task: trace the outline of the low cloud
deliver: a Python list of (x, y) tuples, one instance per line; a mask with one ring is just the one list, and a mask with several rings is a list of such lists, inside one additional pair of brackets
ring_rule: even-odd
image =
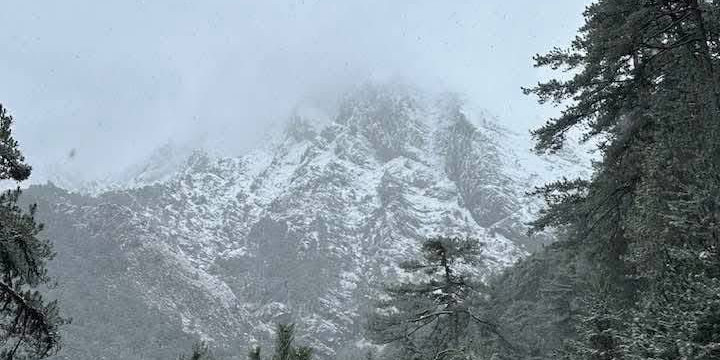
[(384, 1), (376, 0), (330, 1), (326, 0), (284, 1), (74, 1), (56, 2), (12, 2), (0, 15), (0, 76), (3, 80), (0, 100), (17, 117), (16, 133), (30, 161), (36, 167), (35, 181), (42, 181), (58, 168), (80, 178), (95, 178), (129, 165), (167, 141), (202, 141), (232, 155), (254, 146), (268, 123), (284, 118), (298, 102), (331, 100), (346, 88), (371, 79), (401, 78), (432, 90), (445, 89), (462, 92), (521, 132), (534, 124), (547, 112), (520, 93), (519, 86), (537, 82), (539, 74), (531, 66), (530, 57), (553, 46), (567, 44), (580, 24), (583, 2), (564, 0), (554, 3), (551, 12), (543, 2), (513, 1)]

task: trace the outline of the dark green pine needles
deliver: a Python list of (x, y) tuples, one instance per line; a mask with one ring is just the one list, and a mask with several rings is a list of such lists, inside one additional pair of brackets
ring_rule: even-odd
[[(24, 212), (17, 203), (21, 192), (19, 188), (3, 192), (0, 196), (0, 318), (0, 359), (37, 359), (47, 357), (59, 349), (58, 326), (64, 322), (58, 314), (56, 301), (46, 301), (37, 288), (51, 284), (46, 269), (46, 263), (53, 255), (50, 242), (38, 236), (43, 227), (35, 222), (35, 206)], [(0, 104), (0, 181), (22, 181), (29, 177), (31, 169), (26, 163), (11, 132), (12, 118)]]
[(437, 237), (425, 241), (422, 246), (420, 259), (403, 262), (399, 266), (408, 274), (399, 283), (387, 286), (382, 299), (376, 303), (376, 308), (368, 322), (368, 337), (378, 344), (388, 344), (384, 356), (400, 358), (425, 359), (466, 359), (477, 354), (476, 343), (480, 334), (488, 338), (494, 338), (511, 348), (498, 325), (482, 316), (485, 293), (485, 287), (474, 275), (472, 270), (482, 268), (483, 259), (481, 243), (474, 239)]
[(537, 190), (550, 204), (534, 224), (536, 230), (558, 226), (566, 231), (565, 241), (558, 248), (569, 256), (576, 289), (585, 289), (581, 295), (571, 300), (576, 336), (547, 358), (588, 359), (708, 359), (720, 357), (720, 335), (717, 331), (720, 305), (720, 109), (720, 3), (695, 0), (599, 0), (585, 9), (585, 24), (568, 49), (557, 49), (535, 58), (537, 65), (564, 71), (564, 76), (524, 90), (538, 96), (540, 100), (566, 106), (560, 115), (533, 132), (539, 151), (554, 152), (562, 148), (570, 131), (582, 132), (584, 140), (594, 143), (603, 159), (595, 164), (595, 173), (590, 180), (562, 180)]

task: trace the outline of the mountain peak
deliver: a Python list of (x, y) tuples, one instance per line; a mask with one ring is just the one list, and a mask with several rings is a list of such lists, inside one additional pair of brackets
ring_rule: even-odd
[[(102, 240), (82, 243), (89, 255), (77, 272), (58, 267), (59, 281), (83, 289), (85, 268), (101, 273), (101, 291), (135, 294), (142, 304), (112, 303), (112, 307), (144, 306), (156, 312), (161, 333), (174, 331), (229, 345), (228, 353), (238, 353), (233, 345), (267, 341), (273, 321), (286, 317), (305, 324), (305, 338), (327, 359), (346, 344), (358, 343), (357, 330), (362, 326), (364, 301), (384, 282), (392, 280), (403, 271), (395, 264), (416, 255), (423, 239), (439, 235), (478, 237), (485, 245), (486, 265), (476, 271), (481, 278), (524, 257), (536, 242), (526, 236), (526, 223), (539, 206), (538, 200), (525, 198), (524, 193), (536, 181), (523, 164), (528, 162), (512, 150), (524, 139), (506, 130), (485, 112), (469, 107), (460, 98), (447, 95), (430, 96), (413, 90), (382, 87), (365, 87), (344, 97), (334, 112), (298, 109), (273, 143), (239, 157), (223, 157), (172, 145), (160, 147), (145, 164), (127, 172), (125, 187), (91, 198), (35, 189), (27, 192), (41, 197), (58, 196), (40, 203), (55, 204), (39, 213), (49, 215), (57, 225), (48, 229), (58, 245), (58, 257), (73, 256), (76, 238)], [(88, 334), (70, 337), (71, 348), (81, 348)], [(108, 268), (101, 260), (111, 252), (118, 266)], [(84, 303), (84, 297), (65, 299), (65, 303)]]

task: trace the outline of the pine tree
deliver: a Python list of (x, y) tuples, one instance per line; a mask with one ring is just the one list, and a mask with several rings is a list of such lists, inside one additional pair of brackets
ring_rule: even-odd
[[(37, 359), (46, 357), (57, 351), (60, 347), (58, 327), (65, 322), (59, 315), (56, 301), (47, 301), (37, 288), (43, 286), (51, 285), (45, 265), (53, 256), (50, 241), (37, 237), (43, 228), (35, 220), (36, 207), (32, 205), (28, 211), (23, 211), (17, 203), (21, 192), (18, 188), (0, 194), (0, 319), (0, 359)], [(22, 181), (29, 177), (31, 169), (26, 163), (11, 132), (13, 119), (0, 104), (0, 180)]]
[(294, 351), (293, 347), (295, 328), (295, 324), (278, 324), (277, 327), (274, 354), (271, 360), (293, 360)]
[(378, 344), (392, 344), (400, 355), (408, 359), (468, 359), (472, 352), (472, 336), (468, 336), (471, 332), (478, 331), (489, 332), (497, 336), (502, 336), (497, 326), (474, 313), (474, 301), (482, 298), (483, 285), (473, 280), (467, 269), (478, 267), (482, 261), (480, 245), (476, 240), (438, 237), (424, 241), (422, 248), (422, 259), (404, 262), (399, 266), (409, 274), (408, 280), (386, 288), (387, 298), (377, 303), (377, 308), (369, 320), (369, 337)]
[[(305, 346), (294, 347), (295, 333), (295, 324), (283, 324), (281, 323), (277, 325), (274, 353), (271, 360), (311, 360), (313, 352), (312, 348)], [(260, 349), (256, 347), (256, 353), (251, 352), (251, 359), (259, 360)], [(252, 357), (256, 355), (258, 357)]]
[(720, 84), (718, 73), (720, 41), (720, 5), (716, 2), (692, 0), (600, 0), (586, 8), (584, 25), (569, 49), (557, 49), (536, 58), (536, 65), (565, 70), (569, 77), (545, 82), (524, 91), (536, 94), (541, 101), (568, 105), (559, 117), (552, 119), (533, 133), (537, 141), (537, 150), (553, 152), (563, 147), (568, 131), (585, 128), (584, 139), (596, 141), (602, 157), (591, 180), (562, 180), (538, 189), (550, 205), (535, 223), (537, 230), (550, 226), (569, 227), (574, 235), (564, 246), (585, 264), (581, 280), (597, 290), (584, 296), (587, 304), (576, 320), (578, 336), (568, 348), (567, 358), (640, 359), (710, 358), (717, 355), (719, 346), (714, 337), (703, 335), (717, 325), (714, 307), (720, 288), (717, 277), (720, 266), (720, 199), (717, 195), (720, 170)]
[[(487, 354), (495, 354), (500, 359), (555, 359), (555, 353), (563, 344), (564, 339), (572, 339), (574, 332), (574, 319), (579, 308), (582, 307), (580, 295), (587, 290), (578, 284), (576, 272), (576, 259), (563, 248), (560, 243), (554, 243), (522, 260), (489, 280), (489, 299), (486, 312), (496, 316), (496, 322), (503, 325), (504, 331), (513, 343), (523, 350), (510, 353), (500, 344), (486, 344)], [(567, 235), (557, 234), (561, 238)]]
[(255, 346), (249, 351), (248, 356), (248, 360), (260, 360), (261, 358), (261, 349), (259, 346)]
[(305, 346), (301, 346), (297, 348), (294, 351), (293, 359), (296, 360), (311, 360), (312, 358), (312, 352), (313, 354), (312, 348)]
[(179, 360), (215, 360), (207, 345), (205, 342), (198, 342), (193, 345), (191, 353), (189, 357), (182, 355), (179, 358)]

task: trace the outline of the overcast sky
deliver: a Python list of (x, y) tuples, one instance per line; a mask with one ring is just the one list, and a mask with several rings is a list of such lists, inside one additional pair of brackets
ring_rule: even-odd
[(181, 142), (204, 136), (206, 143), (230, 153), (239, 153), (255, 144), (267, 123), (281, 118), (308, 95), (328, 94), (368, 79), (400, 77), (427, 88), (458, 91), (498, 116), (508, 126), (522, 132), (539, 123), (550, 112), (522, 94), (519, 87), (537, 82), (543, 75), (531, 66), (531, 55), (570, 42), (581, 22), (585, 0), (427, 0), (208, 0), (5, 1), (0, 18), (0, 100), (16, 118), (15, 133), (29, 161), (36, 168), (35, 181), (41, 181), (55, 168), (86, 178), (97, 177), (129, 165), (171, 138)]

